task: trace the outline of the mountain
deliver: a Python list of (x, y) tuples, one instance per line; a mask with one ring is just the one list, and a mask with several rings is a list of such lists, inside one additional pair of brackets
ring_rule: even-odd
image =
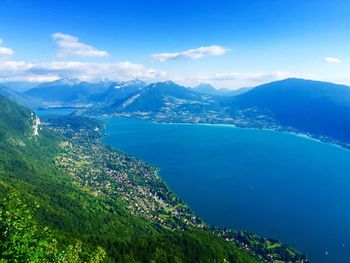
[(135, 80), (123, 82), (118, 82), (106, 81), (94, 83), (79, 81), (81, 80), (65, 78), (51, 82), (42, 84), (25, 92), (26, 95), (41, 101), (47, 107), (86, 107), (98, 104), (111, 105), (115, 100), (119, 100), (124, 98), (146, 86), (146, 84), (139, 80)]
[(212, 85), (206, 83), (202, 83), (197, 86), (193, 88), (194, 91), (202, 94), (215, 95), (221, 95), (221, 94), (220, 90), (215, 89)]
[[(113, 149), (101, 143), (98, 131), (103, 126), (99, 121), (80, 117), (49, 117), (41, 123), (35, 113), (0, 95), (0, 237), (0, 259), (7, 261), (59, 262), (201, 262), (217, 260), (221, 262), (261, 262), (257, 258), (234, 243), (229, 242), (204, 228), (203, 224), (183, 202), (173, 194), (160, 178), (152, 166)], [(267, 249), (271, 244), (271, 240), (266, 240), (266, 244), (260, 243)], [(289, 248), (283, 250), (289, 256)], [(276, 247), (281, 250), (281, 244)], [(271, 249), (266, 255), (271, 255)]]
[(10, 88), (15, 91), (21, 93), (26, 91), (37, 86), (38, 86), (38, 84), (37, 82), (23, 81), (7, 81), (9, 82), (4, 82), (0, 83), (0, 84)]
[(101, 104), (96, 107), (93, 107), (87, 110), (84, 114), (91, 115), (98, 115), (103, 114), (132, 116), (146, 118), (152, 118), (156, 120), (169, 121), (176, 121), (180, 119), (179, 116), (181, 116), (181, 120), (194, 122), (201, 118), (208, 120), (214, 115), (221, 115), (221, 109), (215, 99), (211, 96), (197, 93), (191, 89), (179, 85), (171, 81), (165, 81), (151, 84), (133, 93), (128, 94), (128, 96), (120, 97), (108, 104)]
[(160, 111), (171, 104), (183, 104), (187, 102), (190, 103), (193, 101), (202, 99), (201, 97), (190, 90), (175, 83), (171, 81), (162, 82), (151, 84), (134, 95), (129, 98), (118, 105), (121, 110), (128, 111), (139, 111), (148, 112), (146, 111), (156, 112)]
[(279, 124), (285, 127), (290, 127), (298, 131), (305, 132), (317, 137), (327, 137), (344, 142), (350, 143), (350, 103), (350, 87), (327, 82), (315, 81), (295, 78), (291, 78), (266, 84), (256, 87), (245, 93), (234, 97), (225, 105), (229, 107), (230, 115), (235, 117), (243, 112), (255, 112), (253, 116), (257, 116), (263, 114), (271, 118)]
[(36, 99), (41, 100), (44, 105), (50, 107), (56, 106), (57, 107), (62, 106), (79, 107), (84, 106), (91, 105), (90, 97), (105, 91), (114, 83), (108, 81), (104, 82), (93, 83), (85, 82), (75, 79), (64, 78), (56, 81), (40, 84), (40, 85), (24, 92), (24, 94), (31, 97)]
[(11, 99), (12, 100), (16, 101), (19, 104), (32, 109), (40, 107), (41, 105), (40, 101), (38, 100), (25, 95), (25, 94), (20, 93), (15, 91), (11, 88), (7, 86), (1, 85), (0, 86), (0, 95), (4, 96)]
[(193, 88), (194, 91), (199, 93), (204, 94), (216, 96), (232, 96), (236, 95), (241, 94), (249, 90), (251, 88), (241, 88), (236, 90), (232, 90), (225, 88), (215, 89), (212, 85), (204, 83), (202, 83), (197, 86)]
[(95, 102), (103, 107), (109, 107), (113, 106), (117, 102), (130, 97), (132, 95), (133, 95), (147, 86), (146, 83), (140, 80), (135, 79), (135, 80), (128, 81), (124, 82), (116, 82), (111, 85), (108, 89), (103, 92), (93, 95), (89, 98), (90, 100)]

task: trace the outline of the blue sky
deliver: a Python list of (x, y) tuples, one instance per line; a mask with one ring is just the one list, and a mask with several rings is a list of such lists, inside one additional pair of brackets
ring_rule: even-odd
[(122, 79), (140, 78), (149, 81), (171, 79), (186, 85), (195, 85), (201, 82), (207, 82), (219, 87), (237, 88), (243, 86), (250, 86), (291, 76), (331, 81), (350, 84), (348, 73), (350, 69), (350, 2), (343, 0), (310, 0), (220, 1), (163, 0), (145, 1), (90, 0), (82, 1), (26, 0), (0, 0), (0, 80), (27, 80), (34, 81), (51, 80), (66, 76), (95, 81), (99, 78)]

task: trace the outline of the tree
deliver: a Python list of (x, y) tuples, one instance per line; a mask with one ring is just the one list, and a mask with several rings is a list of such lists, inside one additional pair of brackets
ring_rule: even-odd
[(32, 210), (18, 197), (16, 193), (11, 193), (2, 198), (0, 205), (0, 257), (9, 261), (16, 262), (24, 262), (43, 261), (46, 257), (48, 246), (49, 246), (51, 237), (48, 228), (39, 228), (34, 219), (33, 218)]
[(62, 263), (95, 262), (102, 262), (106, 257), (106, 253), (102, 248), (98, 247), (96, 251), (83, 253), (82, 242), (78, 241), (74, 245), (62, 246), (54, 239), (52, 234), (47, 227), (42, 227), (37, 224), (33, 216), (33, 211), (38, 208), (38, 205), (34, 204), (34, 209), (30, 209), (18, 196), (16, 193), (12, 192), (3, 197), (0, 201), (0, 263), (5, 262), (58, 262)]

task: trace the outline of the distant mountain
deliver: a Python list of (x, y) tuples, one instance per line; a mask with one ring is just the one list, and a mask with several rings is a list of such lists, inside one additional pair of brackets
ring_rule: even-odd
[(40, 101), (36, 99), (32, 98), (21, 93), (17, 92), (10, 88), (6, 86), (0, 85), (0, 95), (4, 96), (16, 102), (21, 105), (32, 109), (40, 107), (41, 105)]
[(237, 113), (247, 112), (248, 109), (255, 111), (255, 117), (262, 113), (271, 117), (283, 126), (289, 127), (318, 136), (326, 136), (338, 140), (350, 142), (350, 87), (326, 82), (308, 80), (292, 78), (266, 84), (256, 87), (245, 93), (234, 97), (227, 103), (229, 110), (231, 116), (237, 116)]
[(40, 84), (40, 85), (25, 92), (24, 94), (33, 98), (38, 99), (42, 101), (44, 105), (51, 106), (85, 106), (91, 104), (90, 97), (102, 92), (106, 91), (114, 82), (103, 82), (93, 83), (85, 82), (75, 79), (66, 78), (51, 82)]
[(120, 101), (127, 98), (146, 87), (147, 85), (146, 83), (140, 80), (135, 79), (135, 80), (123, 82), (116, 82), (111, 85), (108, 89), (103, 92), (90, 96), (89, 100), (93, 101), (99, 105), (106, 108), (107, 107), (111, 107)]
[(197, 86), (193, 88), (194, 91), (199, 93), (211, 95), (221, 95), (221, 91), (215, 88), (211, 85), (206, 83), (202, 83)]
[(100, 105), (89, 110), (86, 114), (103, 114), (136, 113), (159, 118), (171, 118), (176, 115), (180, 114), (195, 117), (199, 114), (202, 115), (217, 110), (217, 103), (213, 100), (211, 96), (206, 95), (195, 92), (192, 89), (181, 86), (171, 81), (154, 83), (124, 97), (120, 97), (112, 103)]
[(24, 92), (39, 85), (41, 83), (26, 81), (10, 81), (1, 83), (0, 84), (1, 85), (8, 87), (17, 92)]
[(200, 98), (200, 96), (190, 90), (175, 83), (171, 81), (162, 82), (151, 84), (122, 103), (118, 105), (122, 110), (127, 111), (159, 111), (164, 108), (172, 102), (176, 103), (176, 100), (183, 100), (182, 102), (190, 101), (195, 100)]
[(224, 88), (217, 89), (212, 86), (212, 85), (204, 83), (202, 83), (197, 86), (193, 88), (194, 91), (199, 93), (204, 94), (216, 96), (234, 96), (245, 92), (249, 90), (251, 88), (242, 88), (235, 90)]
[(42, 101), (45, 106), (50, 107), (56, 106), (85, 107), (100, 104), (109, 105), (116, 100), (122, 99), (129, 95), (146, 86), (146, 84), (140, 80), (136, 80), (124, 82), (118, 82), (106, 81), (94, 83), (85, 82), (75, 79), (66, 79), (68, 78), (42, 84), (25, 92), (26, 95)]

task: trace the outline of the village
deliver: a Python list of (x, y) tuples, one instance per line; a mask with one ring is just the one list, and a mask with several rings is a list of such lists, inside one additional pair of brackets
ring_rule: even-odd
[(188, 206), (179, 199), (166, 185), (158, 175), (158, 170), (154, 167), (119, 151), (115, 150), (99, 141), (99, 136), (96, 136), (97, 132), (86, 129), (77, 129), (70, 127), (55, 127), (56, 130), (66, 135), (70, 134), (71, 140), (60, 144), (62, 151), (56, 158), (56, 165), (71, 175), (76, 183), (95, 196), (104, 196), (113, 200), (123, 200), (132, 213), (137, 214), (149, 219), (162, 226), (171, 229), (181, 229), (188, 226), (199, 228), (205, 227), (203, 222), (195, 215), (191, 211)]

